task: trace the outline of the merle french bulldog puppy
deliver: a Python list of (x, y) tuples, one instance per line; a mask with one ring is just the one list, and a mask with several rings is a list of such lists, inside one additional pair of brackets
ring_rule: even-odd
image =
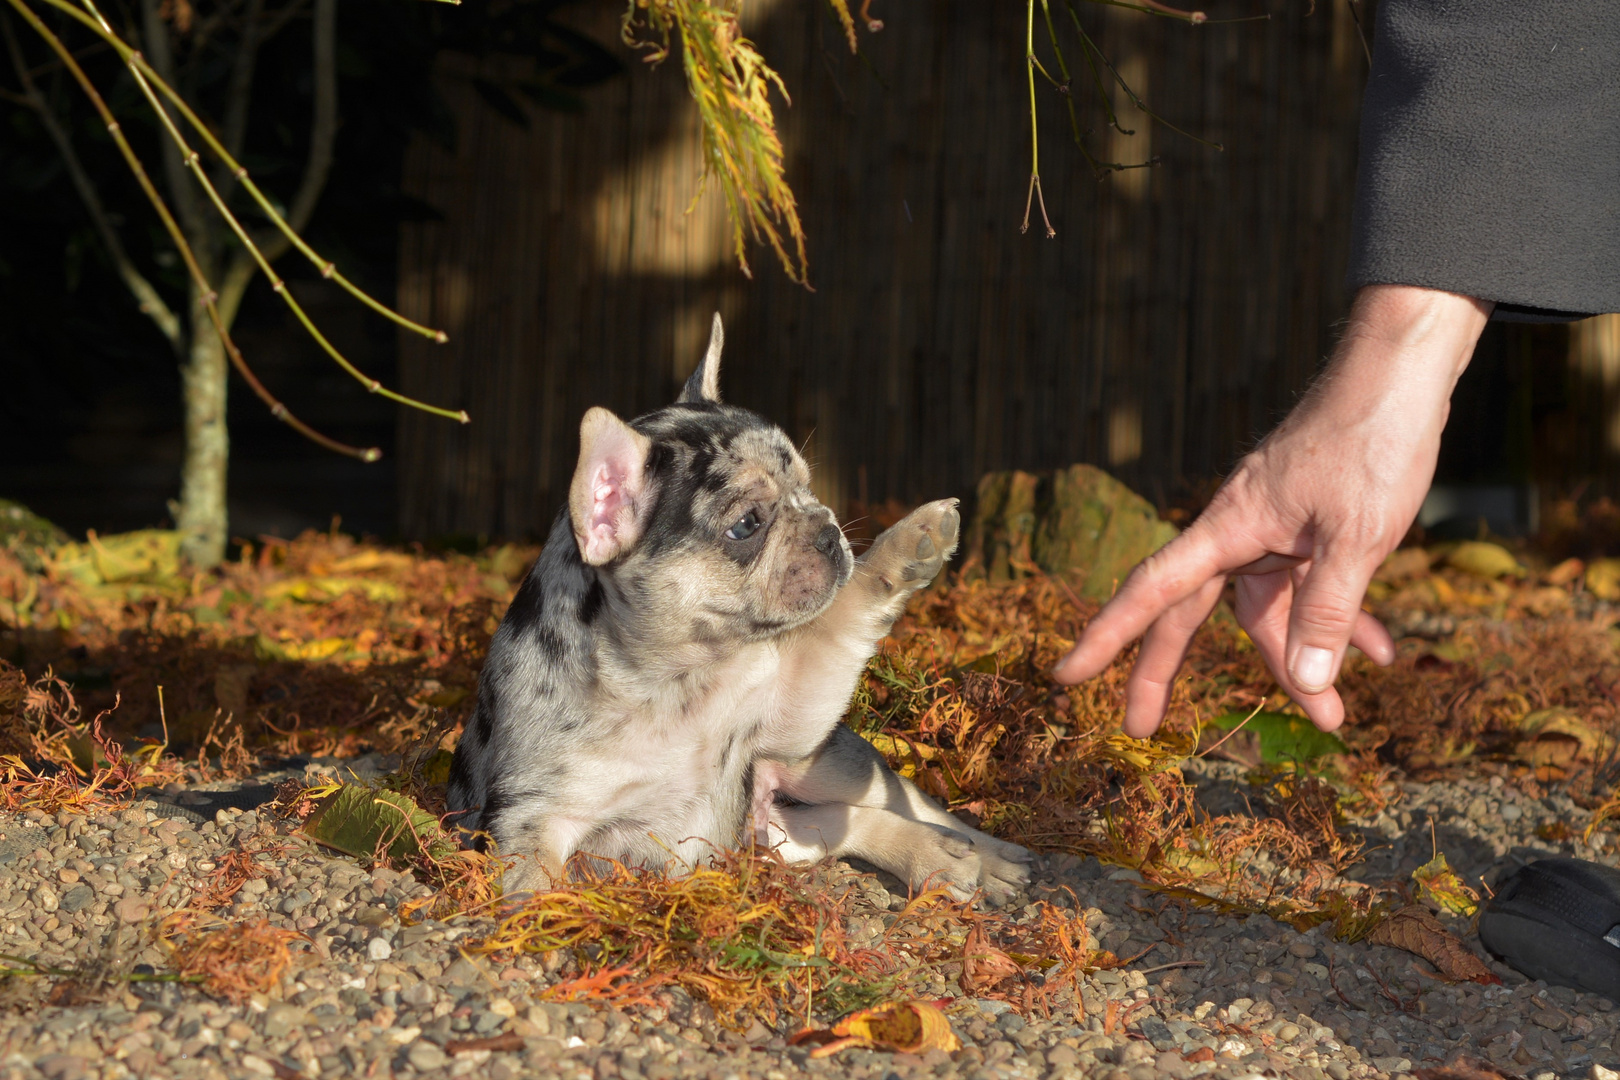
[(475, 711), (455, 752), (447, 797), (463, 828), (482, 831), (506, 854), (524, 855), (506, 877), (508, 892), (560, 882), (565, 861), (576, 851), (679, 872), (721, 848), (753, 842), (775, 848), (789, 861), (858, 856), (919, 888), (929, 882), (1001, 903), (1028, 879), (1028, 851), (966, 826), (893, 771), (871, 745), (840, 723), (865, 664), (913, 594), (933, 580), (958, 543), (959, 518), (954, 498), (924, 505), (883, 534), (856, 560), (831, 512), (811, 495), (808, 467), (784, 432), (752, 412), (720, 403), (717, 385), (723, 328), (716, 314), (709, 350), (675, 404), (626, 423), (604, 408), (591, 408), (581, 424), (581, 451), (567, 506), (490, 644)]

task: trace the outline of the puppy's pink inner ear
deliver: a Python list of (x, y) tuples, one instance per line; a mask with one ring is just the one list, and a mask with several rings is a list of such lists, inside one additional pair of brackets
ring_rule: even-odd
[(639, 461), (628, 468), (615, 469), (615, 462), (603, 462), (598, 466), (590, 486), (590, 507), (587, 515), (584, 557), (588, 563), (595, 565), (610, 559), (634, 543), (636, 530), (636, 506), (640, 485)]
[(651, 447), (648, 440), (604, 409), (591, 409), (581, 425), (582, 456), (571, 488), (570, 508), (581, 555), (588, 565), (601, 565), (624, 553), (638, 541), (643, 523), (646, 460)]

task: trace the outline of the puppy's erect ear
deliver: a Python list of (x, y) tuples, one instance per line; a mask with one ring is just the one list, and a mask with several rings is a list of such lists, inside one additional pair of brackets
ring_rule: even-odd
[(718, 380), (721, 354), (724, 341), (724, 332), (720, 313), (716, 312), (712, 324), (711, 338), (704, 358), (689, 377), (677, 401), (681, 403), (706, 401), (719, 402)]
[(584, 562), (593, 566), (603, 565), (634, 547), (644, 528), (649, 504), (645, 470), (652, 442), (604, 408), (594, 407), (587, 412), (581, 423), (581, 455), (571, 484), (569, 506), (575, 536)]

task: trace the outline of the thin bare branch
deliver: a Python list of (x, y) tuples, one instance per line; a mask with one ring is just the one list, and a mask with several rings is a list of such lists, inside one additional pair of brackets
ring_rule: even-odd
[(259, 47), (264, 0), (249, 0), (242, 22), (226, 98), (225, 120), (223, 126), (223, 141), (233, 154), (240, 156), (245, 138), (253, 83)]
[(1216, 150), (1224, 152), (1224, 144), (1194, 135), (1176, 125), (1169, 122), (1151, 109), (1142, 98), (1135, 93), (1103, 53), (1087, 40), (1099, 61), (1106, 67), (1113, 78), (1135, 107), (1166, 128), (1191, 140)]
[[(211, 131), (204, 127), (172, 87), (156, 76), (141, 56), (119, 40), (91, 0), (81, 0), (95, 20), (97, 31), (110, 37), (126, 60), (138, 86), (182, 155), (185, 165), (199, 183), (219, 214), (305, 330), (331, 359), (372, 393), (425, 412), (466, 423), (470, 420), (465, 411), (443, 409), (395, 392), (357, 369), (320, 331), (273, 269), (202, 167), (200, 156), (189, 144), (152, 87), (156, 84), (219, 153), (226, 156)], [(69, 11), (75, 10), (64, 0), (46, 0), (53, 5)], [(247, 187), (246, 170), (237, 165), (236, 177)], [(283, 230), (298, 243), (304, 244), (288, 226)]]
[(269, 407), (272, 414), (311, 440), (328, 449), (367, 461), (376, 461), (382, 454), (378, 448), (358, 448), (338, 442), (316, 431), (298, 419), (260, 383), (231, 338), (218, 310), (213, 289), (203, 272), (181, 226), (156, 188), (100, 93), (63, 43), (23, 0), (7, 0), (30, 27), (56, 52), (101, 117), (120, 152), (176, 246), (198, 290), (199, 301), (224, 345), (233, 365), (258, 397)]
[(1072, 78), (1059, 43), (1048, 0), (1040, 0), (1049, 40), (1063, 81), (1055, 86), (1064, 97), (1070, 121), (1074, 142), (1095, 175), (1100, 175), (1106, 171), (1126, 168), (1116, 163), (1099, 163), (1086, 146), (1079, 124), (1072, 88)]
[[(83, 1), (94, 17), (65, 0), (43, 0), (48, 4), (82, 23), (110, 44), (136, 75), (138, 85), (149, 94), (153, 86), (170, 102), (216, 156), (228, 165), (234, 178), (252, 198), (260, 210), (320, 272), (375, 312), (406, 329), (442, 343), (449, 339), (443, 331), (427, 327), (408, 319), (366, 294), (337, 270), (335, 264), (321, 256), (291, 228), (272, 202), (252, 180), (247, 171), (221, 144), (211, 128), (201, 120), (181, 95), (151, 66), (143, 55), (129, 46), (101, 19), (92, 0)], [(184, 140), (169, 122), (167, 111), (160, 111), (160, 117), (170, 128), (173, 137)], [(464, 414), (446, 414), (464, 421)], [(204, 176), (205, 190), (212, 191)], [(234, 223), (234, 216), (227, 219)]]
[(151, 283), (136, 267), (124, 247), (84, 166), (50, 104), (33, 79), (9, 18), (0, 12), (0, 29), (3, 33), (8, 51), (24, 90), (21, 100), (35, 112), (48, 136), (56, 147), (73, 185), (85, 207), (119, 276), (136, 300), (140, 311), (149, 317), (176, 352), (183, 348), (184, 338), (180, 321)]
[[(180, 221), (195, 245), (207, 237), (206, 210), (186, 177), (187, 164), (176, 146), (170, 142), (162, 142), (160, 149), (166, 184)], [(172, 85), (175, 81), (175, 68), (169, 28), (161, 16), (159, 0), (141, 0), (143, 45), (151, 66), (159, 79)], [(83, 20), (83, 13), (70, 8), (68, 12)], [(204, 258), (212, 263), (213, 251), (204, 251)]]
[(1032, 201), (1038, 200), (1048, 239), (1055, 238), (1056, 233), (1048, 218), (1040, 185), (1038, 157), (1039, 141), (1035, 73), (1038, 65), (1033, 49), (1034, 11), (1035, 0), (1027, 0), (1026, 55), (1030, 102), (1032, 161), (1029, 190), (1026, 200), (1026, 209), (1020, 232), (1028, 232), (1030, 207)]
[[(338, 125), (335, 34), (336, 0), (314, 0), (313, 23), (313, 112), (309, 150), (302, 179), (287, 216), (287, 224), (292, 234), (302, 232), (309, 222), (329, 174), (333, 158), (333, 148)], [(266, 247), (266, 257), (273, 261), (291, 247), (285, 231)]]

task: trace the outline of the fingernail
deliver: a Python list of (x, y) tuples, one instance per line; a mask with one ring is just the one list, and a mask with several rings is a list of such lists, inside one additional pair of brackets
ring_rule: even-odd
[(1307, 646), (1300, 649), (1294, 665), (1294, 681), (1300, 690), (1310, 693), (1318, 693), (1328, 688), (1331, 681), (1333, 658), (1332, 652), (1324, 648)]

